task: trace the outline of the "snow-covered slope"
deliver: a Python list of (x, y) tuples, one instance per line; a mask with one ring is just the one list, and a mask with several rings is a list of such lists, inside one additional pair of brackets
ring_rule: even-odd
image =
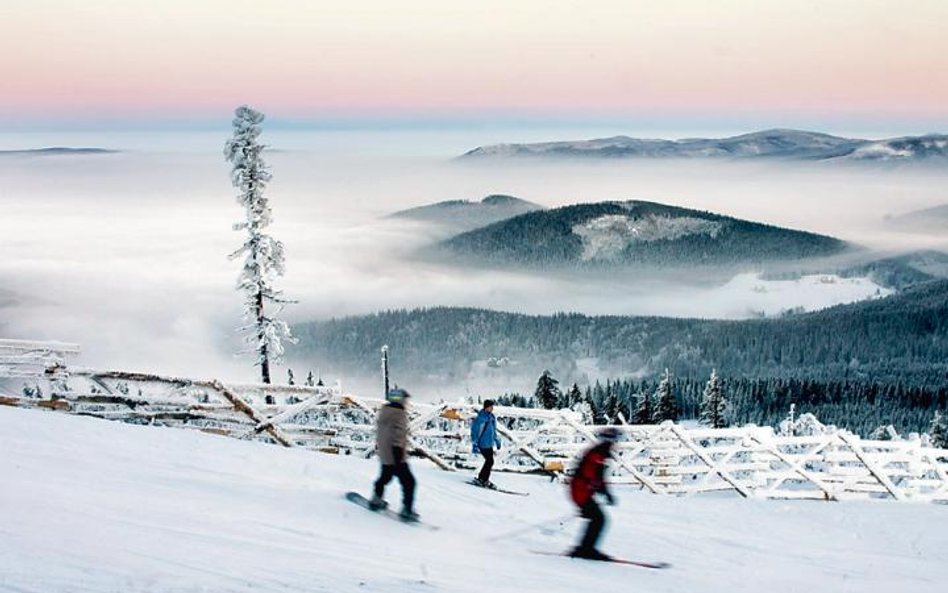
[(938, 134), (931, 134), (923, 136), (913, 136), (887, 139), (868, 143), (860, 147), (844, 157), (848, 159), (859, 160), (918, 160), (932, 158), (943, 158), (948, 157), (948, 135)]
[(822, 133), (789, 129), (773, 129), (724, 138), (691, 138), (678, 140), (633, 138), (626, 136), (619, 136), (581, 141), (564, 141), (522, 144), (501, 144), (476, 147), (461, 156), (465, 159), (480, 157), (552, 157), (645, 158), (705, 158), (709, 157), (746, 158), (777, 158), (815, 160), (851, 159), (856, 160), (916, 160), (936, 157), (948, 159), (948, 135), (935, 134), (887, 139), (877, 141), (840, 137)]
[[(376, 473), (376, 461), (323, 455), (168, 428), (134, 426), (54, 413), (0, 407), (0, 591), (46, 593), (63, 591), (104, 592), (328, 591), (394, 592), (419, 591), (576, 593), (620, 588), (641, 593), (660, 591), (745, 592), (941, 592), (948, 575), (948, 540), (945, 507), (887, 502), (865, 503), (774, 502), (711, 497), (677, 499), (646, 494), (627, 487), (616, 489), (620, 505), (608, 511), (611, 521), (603, 548), (619, 556), (670, 561), (674, 567), (661, 571), (535, 555), (527, 550), (561, 550), (569, 546), (581, 524), (571, 516), (563, 486), (532, 476), (496, 475), (497, 482), (530, 492), (529, 498), (516, 498), (463, 485), (464, 474), (445, 473), (419, 460), (412, 465), (419, 480), (418, 509), (426, 521), (442, 527), (434, 533), (376, 516), (345, 501), (341, 493), (352, 488), (365, 492)], [(397, 499), (394, 483), (387, 494), (391, 502)], [(543, 527), (530, 525), (554, 519)]]

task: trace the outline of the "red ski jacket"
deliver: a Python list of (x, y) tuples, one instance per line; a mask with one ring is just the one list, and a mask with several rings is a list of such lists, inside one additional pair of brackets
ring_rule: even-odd
[(600, 443), (587, 451), (582, 458), (570, 483), (570, 492), (572, 499), (578, 506), (582, 506), (591, 500), (593, 495), (598, 492), (606, 492), (605, 471), (609, 453), (610, 445)]

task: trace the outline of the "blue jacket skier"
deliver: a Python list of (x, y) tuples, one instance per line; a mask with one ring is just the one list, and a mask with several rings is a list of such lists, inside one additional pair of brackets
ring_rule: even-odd
[(484, 462), (475, 482), (482, 487), (497, 488), (490, 480), (490, 475), (494, 460), (494, 448), (500, 449), (501, 444), (497, 435), (496, 418), (493, 413), (494, 401), (489, 399), (483, 402), (483, 406), (473, 421), (471, 427), (472, 453), (478, 453), (484, 457)]

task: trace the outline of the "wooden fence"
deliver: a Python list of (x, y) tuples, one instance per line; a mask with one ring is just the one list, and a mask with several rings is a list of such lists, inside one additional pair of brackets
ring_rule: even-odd
[[(622, 425), (612, 465), (612, 482), (657, 493), (681, 495), (725, 490), (745, 497), (838, 500), (860, 498), (948, 502), (948, 450), (931, 448), (923, 439), (882, 441), (865, 440), (841, 429), (811, 436), (781, 436), (769, 427), (748, 426), (726, 429), (693, 428), (671, 423), (656, 425)], [(71, 369), (67, 372), (45, 373), (16, 378), (24, 387), (14, 394), (9, 377), (0, 387), (0, 404), (43, 408), (134, 423), (190, 428), (237, 438), (261, 440), (287, 447), (302, 447), (323, 452), (368, 457), (374, 453), (374, 419), (382, 400), (350, 396), (337, 387), (225, 384), (216, 380), (200, 380), (135, 373)], [(494, 407), (503, 446), (496, 457), (496, 470), (543, 473), (558, 478), (568, 475), (578, 454), (596, 440), (595, 432), (603, 427), (583, 425), (579, 415), (568, 411)], [(470, 453), (469, 422), (478, 409), (472, 403), (414, 403), (409, 406), (413, 454), (426, 458), (446, 471), (473, 470), (481, 460)]]
[(21, 378), (28, 378), (46, 375), (52, 375), (65, 368), (68, 359), (78, 355), (81, 348), (75, 344), (59, 342), (0, 339), (0, 377)]

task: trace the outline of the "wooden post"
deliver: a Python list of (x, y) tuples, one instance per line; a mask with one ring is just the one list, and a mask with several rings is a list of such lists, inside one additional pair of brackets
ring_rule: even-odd
[(390, 388), (389, 371), (388, 345), (383, 345), (381, 349), (382, 357), (381, 362), (382, 366), (383, 388), (384, 386), (383, 399), (387, 399)]

